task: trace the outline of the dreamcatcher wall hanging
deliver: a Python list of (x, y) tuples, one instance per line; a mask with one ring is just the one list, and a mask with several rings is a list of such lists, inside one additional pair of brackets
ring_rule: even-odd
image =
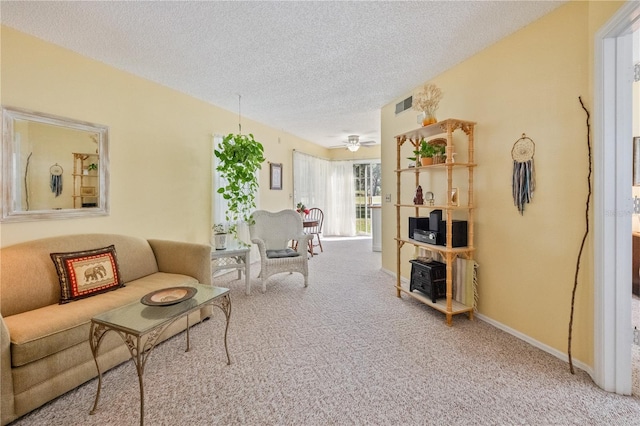
[(522, 216), (524, 212), (525, 204), (530, 203), (532, 199), (535, 188), (535, 172), (534, 165), (535, 143), (523, 133), (521, 138), (517, 140), (514, 144), (511, 152), (513, 160), (512, 189), (514, 204)]
[(50, 167), (50, 187), (51, 191), (55, 194), (55, 198), (62, 194), (63, 187), (62, 178), (63, 172), (63, 168), (57, 163)]

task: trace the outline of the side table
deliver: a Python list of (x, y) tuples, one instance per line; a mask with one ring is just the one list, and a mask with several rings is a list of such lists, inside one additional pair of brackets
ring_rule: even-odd
[(212, 275), (221, 270), (232, 269), (238, 270), (238, 279), (241, 279), (243, 269), (245, 276), (245, 291), (248, 296), (250, 293), (250, 288), (251, 284), (250, 279), (250, 246), (247, 246), (235, 240), (233, 240), (228, 242), (226, 249), (222, 249), (220, 250), (213, 248), (211, 252), (212, 268)]

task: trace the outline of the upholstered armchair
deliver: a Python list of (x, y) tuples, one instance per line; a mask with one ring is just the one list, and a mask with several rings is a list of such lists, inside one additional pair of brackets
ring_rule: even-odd
[[(272, 275), (285, 272), (300, 272), (304, 278), (304, 286), (308, 286), (308, 262), (307, 249), (311, 235), (304, 234), (301, 216), (293, 210), (283, 210), (279, 212), (270, 212), (262, 210), (257, 210), (252, 215), (253, 223), (250, 227), (251, 242), (257, 245), (260, 253), (261, 265), (260, 275), (262, 286), (262, 291), (266, 292), (266, 280)], [(296, 250), (289, 248), (291, 241), (298, 241)]]

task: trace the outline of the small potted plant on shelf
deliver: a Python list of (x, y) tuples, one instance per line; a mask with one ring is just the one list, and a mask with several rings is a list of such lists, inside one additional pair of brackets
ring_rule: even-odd
[(438, 164), (443, 163), (446, 161), (446, 146), (442, 145), (433, 145), (434, 147), (434, 164)]
[(415, 156), (413, 157), (408, 157), (409, 160), (416, 161), (416, 164), (419, 160), (422, 166), (433, 165), (433, 157), (436, 153), (436, 149), (434, 146), (427, 143), (426, 140), (422, 139), (419, 144), (413, 152)]
[(225, 226), (222, 224), (217, 224), (213, 225), (214, 239), (215, 250), (222, 250), (226, 249), (226, 240), (227, 234)]
[(98, 165), (95, 163), (91, 163), (87, 165), (86, 169), (83, 170), (83, 174), (85, 175), (89, 175), (90, 171), (97, 171), (98, 169)]

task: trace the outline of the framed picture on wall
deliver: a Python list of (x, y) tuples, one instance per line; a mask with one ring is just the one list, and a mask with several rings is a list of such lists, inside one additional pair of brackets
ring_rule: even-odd
[(282, 163), (270, 163), (270, 190), (282, 190)]
[(634, 137), (633, 140), (633, 186), (640, 186), (640, 137)]

